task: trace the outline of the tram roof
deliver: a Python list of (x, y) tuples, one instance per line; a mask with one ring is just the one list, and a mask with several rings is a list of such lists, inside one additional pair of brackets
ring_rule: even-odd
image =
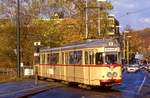
[(65, 45), (61, 47), (51, 48), (50, 47), (44, 48), (40, 50), (41, 52), (52, 51), (64, 50), (79, 49), (88, 48), (103, 47), (107, 47), (108, 46), (109, 48), (109, 42), (113, 42), (113, 47), (116, 46), (114, 47), (119, 46), (118, 42), (116, 40), (112, 39), (89, 39), (87, 40), (86, 40), (75, 42)]

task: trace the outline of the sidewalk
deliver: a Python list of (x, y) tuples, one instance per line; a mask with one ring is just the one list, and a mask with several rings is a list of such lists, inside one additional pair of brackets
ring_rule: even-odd
[(26, 94), (35, 92), (34, 93), (40, 92), (38, 91), (48, 89), (48, 87), (49, 87), (53, 86), (52, 87), (56, 86), (56, 84), (52, 84), (47, 82), (39, 81), (38, 82), (37, 86), (36, 84), (35, 86), (35, 81), (33, 80), (26, 80), (22, 81), (18, 81), (5, 83), (1, 83), (0, 86), (0, 98), (19, 98), (20, 96), (24, 96)]

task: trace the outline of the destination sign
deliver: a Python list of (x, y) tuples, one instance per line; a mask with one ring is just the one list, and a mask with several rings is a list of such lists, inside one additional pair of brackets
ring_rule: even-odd
[(117, 51), (118, 51), (118, 48), (105, 48), (105, 52)]

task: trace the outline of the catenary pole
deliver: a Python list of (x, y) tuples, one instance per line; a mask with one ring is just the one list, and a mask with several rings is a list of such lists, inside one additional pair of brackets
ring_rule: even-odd
[(20, 77), (20, 59), (21, 61), (20, 54), (20, 0), (17, 0), (17, 11), (16, 24), (16, 46), (17, 50), (16, 48), (17, 56), (17, 61), (16, 65), (17, 71), (17, 76)]
[(85, 7), (86, 15), (85, 19), (86, 17), (86, 40), (88, 37), (88, 8), (87, 10), (88, 5), (88, 1), (86, 0), (86, 9)]

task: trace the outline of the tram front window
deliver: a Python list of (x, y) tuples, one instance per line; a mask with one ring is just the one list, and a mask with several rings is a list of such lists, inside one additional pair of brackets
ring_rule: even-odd
[(105, 57), (105, 62), (108, 64), (116, 64), (117, 62), (117, 54), (106, 54)]

